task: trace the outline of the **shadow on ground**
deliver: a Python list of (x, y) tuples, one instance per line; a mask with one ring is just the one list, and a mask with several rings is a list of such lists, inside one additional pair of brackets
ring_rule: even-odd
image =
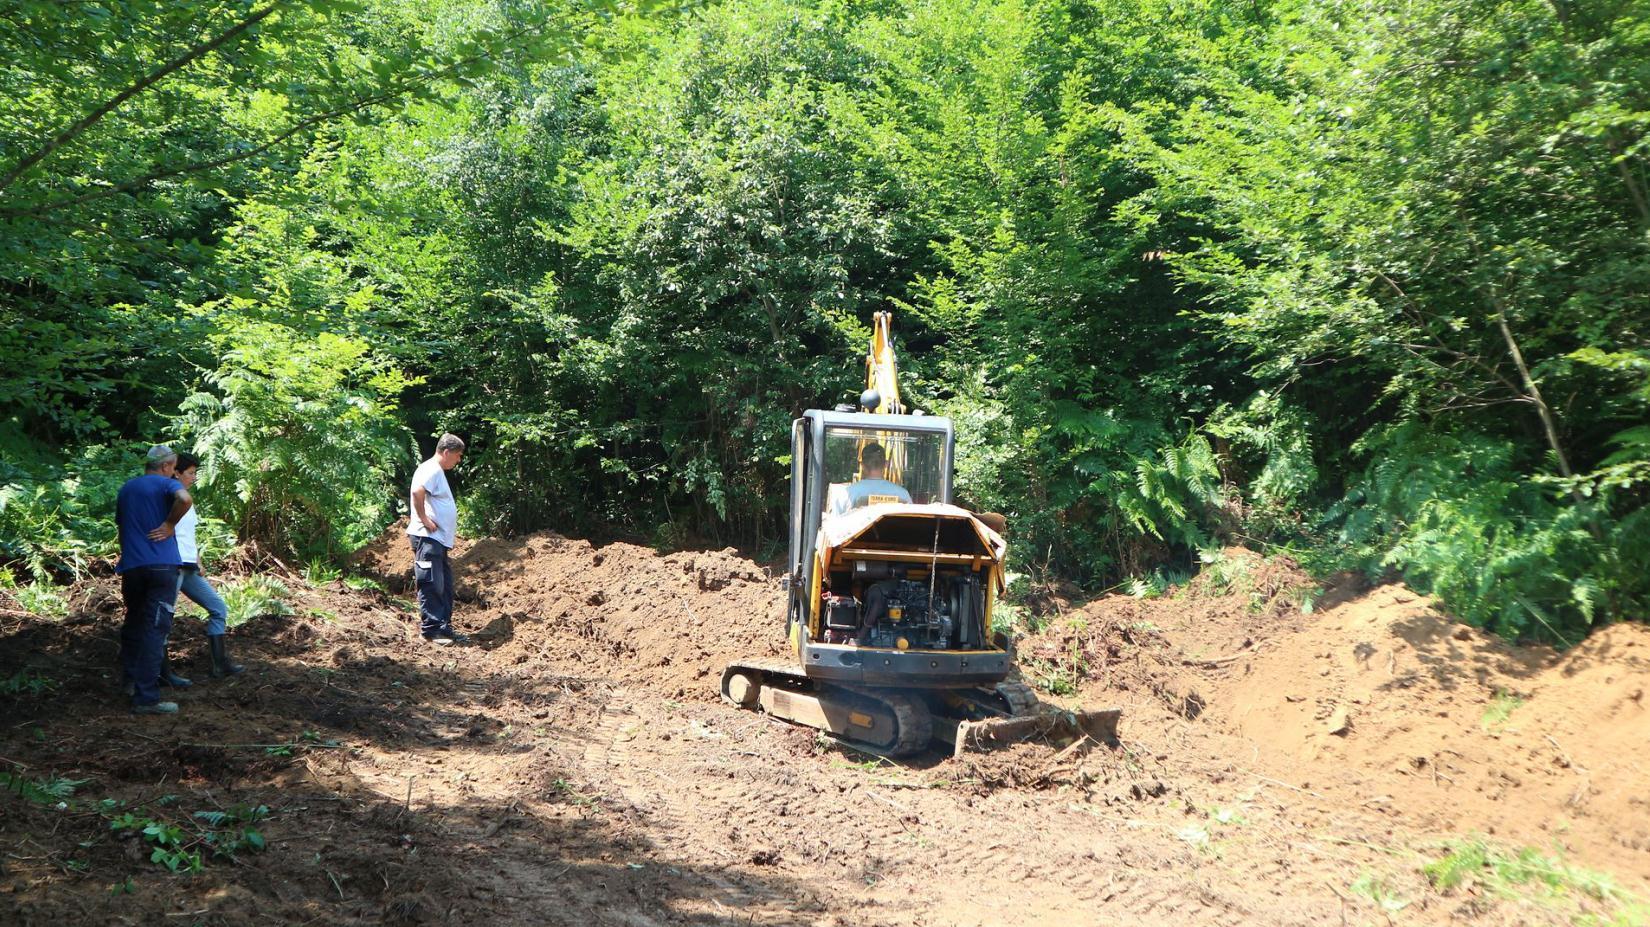
[[(9, 924), (250, 924), (801, 924), (813, 922), (808, 892), (776, 871), (661, 858), (647, 821), (574, 761), (594, 729), (606, 691), (600, 681), (546, 673), (530, 665), (480, 670), (464, 661), (486, 648), (440, 652), (409, 639), (403, 617), (370, 602), (335, 622), (311, 618), (257, 621), (237, 631), (232, 640), (250, 671), (230, 680), (202, 680), (178, 696), (183, 711), (174, 718), (133, 718), (115, 688), (114, 633), (118, 617), (106, 598), (93, 597), (66, 621), (23, 620), (0, 632), (0, 679), (39, 679), (49, 689), (1, 696), (0, 771), (33, 784), (73, 781), (60, 804), (0, 791), (0, 921)], [(153, 840), (111, 829), (111, 819), (128, 811), (145, 821), (177, 827), (186, 850), (203, 854), (204, 871), (173, 875), (151, 859)], [(268, 848), (213, 860), (206, 815), (261, 805), (270, 813), (257, 827)], [(174, 659), (185, 673), (201, 643), (198, 626), (181, 620), (173, 642)]]

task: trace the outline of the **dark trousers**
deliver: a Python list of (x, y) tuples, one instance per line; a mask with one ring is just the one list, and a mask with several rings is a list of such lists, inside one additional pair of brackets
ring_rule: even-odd
[(414, 570), (420, 616), (420, 628), (423, 636), (429, 637), (439, 632), (452, 633), (451, 620), (453, 605), (453, 583), (447, 548), (438, 541), (427, 537), (409, 536), (414, 558)]
[(160, 702), (158, 681), (165, 653), (167, 638), (171, 629), (180, 572), (178, 566), (151, 566), (131, 569), (121, 575), (125, 618), (120, 634), (120, 660), (122, 668), (134, 687), (133, 705), (146, 705)]

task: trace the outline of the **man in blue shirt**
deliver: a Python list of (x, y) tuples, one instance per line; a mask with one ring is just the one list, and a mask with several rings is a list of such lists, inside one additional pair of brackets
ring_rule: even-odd
[(836, 507), (832, 514), (842, 514), (866, 505), (890, 502), (910, 503), (911, 499), (910, 493), (899, 484), (886, 479), (887, 465), (887, 453), (881, 445), (873, 442), (866, 445), (860, 453), (860, 478), (849, 485), (845, 493), (836, 499)]
[(173, 714), (179, 710), (175, 702), (161, 702), (159, 692), (176, 597), (181, 560), (175, 534), (176, 525), (193, 505), (187, 489), (171, 475), (178, 456), (168, 447), (158, 444), (148, 451), (144, 475), (128, 480), (117, 493), (116, 512), (121, 552), (115, 571), (120, 575), (126, 614), (120, 637), (120, 661), (131, 688), (134, 714)]

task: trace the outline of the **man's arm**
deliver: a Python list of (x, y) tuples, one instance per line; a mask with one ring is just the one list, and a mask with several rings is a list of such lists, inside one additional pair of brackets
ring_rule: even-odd
[(413, 487), (412, 494), (414, 514), (428, 531), (433, 534), (438, 532), (438, 526), (431, 516), (426, 511), (427, 490), (424, 486)]
[(180, 488), (174, 493), (173, 504), (166, 521), (148, 533), (148, 538), (153, 541), (162, 541), (174, 535), (176, 525), (192, 506), (192, 497), (186, 489)]

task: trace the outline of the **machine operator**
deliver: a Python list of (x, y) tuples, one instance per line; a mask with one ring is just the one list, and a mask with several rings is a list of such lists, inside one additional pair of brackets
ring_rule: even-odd
[(881, 445), (873, 442), (866, 445), (860, 452), (860, 477), (848, 486), (846, 492), (835, 497), (832, 515), (842, 514), (869, 504), (898, 502), (911, 503), (911, 495), (904, 487), (887, 479), (887, 453)]

